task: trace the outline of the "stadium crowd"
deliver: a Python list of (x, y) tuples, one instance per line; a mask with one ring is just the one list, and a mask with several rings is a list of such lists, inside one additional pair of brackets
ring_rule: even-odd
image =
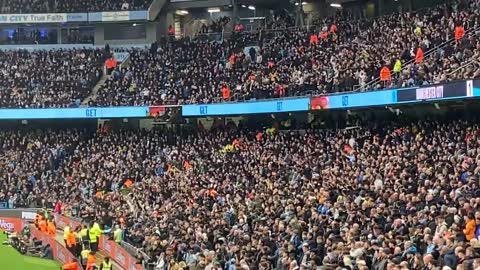
[[(349, 91), (359, 88), (364, 89), (411, 86), (438, 83), (467, 78), (480, 78), (480, 41), (480, 1), (474, 0), (461, 5), (441, 6), (417, 12), (388, 15), (371, 20), (352, 21), (345, 17), (325, 20), (319, 23), (321, 29), (246, 33), (238, 32), (222, 43), (209, 42), (201, 40), (182, 40), (160, 45), (156, 44), (150, 49), (131, 49), (130, 66), (117, 69), (112, 77), (103, 87), (96, 101), (100, 105), (106, 106), (177, 103), (208, 103), (234, 99), (269, 98), (314, 93), (322, 94)], [(388, 75), (385, 80), (377, 84), (367, 84), (379, 77), (383, 67), (388, 68)]]
[(121, 226), (126, 232), (126, 241), (142, 249), (158, 269), (400, 269), (480, 269), (480, 191), (479, 187), (480, 161), (480, 128), (477, 121), (430, 121), (407, 124), (376, 124), (372, 121), (358, 128), (337, 130), (318, 130), (308, 129), (304, 132), (271, 128), (264, 130), (249, 130), (241, 124), (218, 125), (208, 131), (200, 126), (180, 133), (153, 131), (106, 131), (90, 132), (86, 130), (1, 131), (0, 199), (16, 206), (53, 207), (59, 203), (63, 214), (81, 217), (86, 223), (96, 220), (103, 227)]
[[(307, 30), (236, 32), (222, 42), (210, 42), (202, 39), (180, 40), (159, 44), (155, 43), (148, 49), (129, 49), (130, 57), (127, 64), (118, 66), (92, 99), (90, 105), (96, 106), (149, 105), (201, 103), (281, 97), (310, 94), (324, 94), (362, 89), (372, 89), (430, 84), (468, 78), (480, 78), (480, 0), (469, 0), (419, 11), (389, 15), (367, 20), (351, 20), (347, 14), (315, 23), (320, 27)], [(2, 89), (5, 93), (1, 98), (0, 107), (63, 107), (77, 105), (88, 96), (101, 74), (101, 66), (107, 57), (101, 50), (83, 49), (44, 52), (8, 51), (2, 52)], [(277, 19), (269, 26), (275, 28), (289, 24), (287, 20)], [(49, 70), (54, 71), (55, 76), (44, 74)], [(374, 80), (382, 74), (383, 81)]]
[(137, 10), (147, 10), (152, 0), (124, 0), (120, 1), (106, 0), (78, 0), (74, 1), (62, 0), (58, 1), (52, 0), (45, 1), (39, 0), (0, 0), (0, 13), (5, 14), (18, 14), (25, 13), (29, 14), (42, 13), (62, 13), (69, 12), (73, 13), (78, 12), (90, 12), (113, 11), (119, 11), (126, 10), (130, 11)]
[(0, 96), (0, 106), (3, 108), (32, 108), (65, 107), (78, 106), (84, 98), (88, 96), (94, 86), (99, 80), (102, 75), (102, 66), (104, 59), (104, 50), (76, 49), (70, 50), (31, 51), (23, 50), (0, 51), (0, 89), (2, 93)]

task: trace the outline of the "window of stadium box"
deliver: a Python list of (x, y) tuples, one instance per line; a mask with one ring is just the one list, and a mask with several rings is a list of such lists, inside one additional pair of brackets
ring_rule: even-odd
[(146, 39), (146, 24), (138, 23), (132, 24), (126, 24), (104, 25), (104, 40), (125, 40)]

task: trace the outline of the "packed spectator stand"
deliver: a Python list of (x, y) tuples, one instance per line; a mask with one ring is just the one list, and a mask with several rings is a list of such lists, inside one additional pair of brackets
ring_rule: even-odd
[(99, 80), (102, 75), (102, 65), (104, 61), (105, 54), (102, 50), (80, 49), (61, 49), (46, 51), (42, 50), (36, 51), (18, 50), (0, 51), (0, 88), (2, 92), (0, 99), (0, 106), (4, 108), (21, 108), (78, 107), (83, 99), (89, 95), (91, 90)]
[(2, 176), (0, 198), (16, 206), (34, 206), (61, 209), (64, 215), (81, 217), (86, 224), (95, 219), (102, 226), (111, 228), (116, 224), (126, 230), (126, 241), (141, 249), (158, 269), (182, 268), (197, 269), (354, 269), (476, 269), (480, 266), (480, 208), (478, 133), (478, 120), (448, 120), (399, 123), (369, 121), (354, 128), (333, 130), (329, 129), (281, 130), (274, 128), (256, 131), (239, 124), (218, 125), (208, 132), (200, 127), (179, 132), (101, 130), (97, 132), (77, 129), (30, 131), (23, 130), (5, 131), (0, 134), (2, 155), (0, 159)]
[[(106, 106), (150, 104), (207, 103), (255, 98), (270, 98), (310, 94), (328, 94), (338, 92), (424, 85), (468, 78), (479, 78), (480, 54), (480, 26), (479, 1), (470, 1), (467, 5), (443, 6), (417, 12), (388, 15), (371, 20), (352, 21), (347, 18), (319, 22), (320, 29), (279, 31), (263, 31), (251, 33), (235, 33), (221, 44), (199, 40), (179, 40), (172, 43), (156, 45), (148, 49), (132, 50), (131, 66), (116, 71), (114, 76), (103, 87), (96, 103)], [(390, 74), (382, 81), (376, 80), (385, 66)], [(459, 37), (455, 35), (457, 26), (463, 28), (463, 35)], [(421, 59), (416, 56), (421, 49)], [(258, 45), (259, 49), (248, 47)]]
[[(317, 22), (309, 29), (291, 29), (287, 31), (271, 31), (235, 32), (221, 42), (211, 42), (200, 39), (188, 40), (184, 39), (155, 44), (146, 49), (130, 49), (129, 63), (116, 68), (91, 101), (90, 106), (154, 105), (171, 104), (209, 103), (313, 94), (328, 94), (347, 91), (360, 91), (396, 87), (404, 87), (446, 82), (459, 79), (480, 78), (480, 9), (478, 0), (472, 0), (456, 4), (444, 5), (426, 10), (389, 15), (372, 19), (352, 20), (346, 15)], [(7, 55), (23, 54), (32, 67), (25, 67), (28, 74), (36, 78), (34, 85), (41, 85), (40, 90), (35, 92), (23, 82), (19, 94), (18, 87), (11, 79), (5, 80), (2, 107), (61, 107), (78, 105), (88, 96), (99, 79), (102, 62), (110, 56), (96, 50), (83, 49), (80, 58), (77, 51), (25, 52), (2, 52), (6, 58), (1, 73), (6, 74), (14, 70), (21, 59)], [(51, 78), (41, 73), (47, 69), (63, 72), (59, 65), (62, 60), (70, 72)], [(289, 24), (277, 19), (270, 27), (285, 26)], [(60, 58), (53, 61), (42, 61), (44, 54)], [(69, 82), (57, 83), (67, 78)], [(32, 98), (40, 94), (42, 98)]]
[(114, 11), (120, 11), (147, 10), (152, 0), (124, 0), (120, 1), (108, 0), (74, 0), (76, 1), (62, 0), (58, 1), (50, 0), (45, 1), (39, 0), (0, 0), (0, 14), (20, 14), (24, 13), (28, 14), (37, 13), (60, 13), (91, 12)]
[[(96, 221), (104, 228), (120, 227), (125, 233), (125, 242), (142, 252), (138, 260), (159, 270), (339, 269), (380, 270), (480, 269), (480, 125), (475, 112), (455, 115), (451, 112), (445, 116), (418, 121), (399, 117), (395, 121), (361, 118), (353, 125), (319, 128), (316, 122), (297, 124), (294, 120), (276, 121), (271, 128), (261, 127), (261, 123), (216, 123), (208, 130), (201, 124), (166, 130), (122, 130), (105, 126), (95, 130), (88, 128), (41, 128), (35, 131), (27, 126), (0, 129), (0, 200), (14, 207), (37, 207), (53, 209), (66, 216), (80, 219), (86, 224)], [(89, 49), (38, 51), (14, 50), (0, 52), (0, 107), (11, 108), (77, 107), (87, 98), (103, 74), (103, 66), (107, 60), (108, 77), (91, 101), (91, 106), (110, 106), (202, 103), (379, 89), (422, 85), (461, 79), (480, 78), (480, 1), (474, 0), (417, 12), (389, 15), (369, 20), (352, 21), (343, 16), (318, 22), (319, 28), (290, 31), (235, 32), (221, 43), (202, 40), (177, 40), (143, 49), (131, 49), (126, 65), (116, 65), (109, 50)], [(92, 1), (68, 2), (68, 8), (57, 2), (61, 10), (78, 10), (87, 7)], [(109, 1), (95, 1), (91, 9), (109, 6)], [(35, 0), (21, 6), (38, 8)], [(139, 7), (143, 1), (135, 1), (130, 4)]]

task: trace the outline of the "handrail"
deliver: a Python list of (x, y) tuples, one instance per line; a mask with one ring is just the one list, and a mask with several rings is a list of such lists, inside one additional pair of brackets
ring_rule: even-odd
[(480, 62), (480, 60), (473, 58), (475, 59), (472, 59), (451, 72), (446, 75), (449, 76), (455, 73), (459, 70), (463, 68), (467, 67), (475, 63)]
[[(425, 58), (431, 55), (437, 51), (437, 50), (442, 48), (446, 46), (446, 45), (455, 41), (455, 37), (450, 39), (442, 43), (427, 51), (424, 55)], [(380, 80), (380, 76), (377, 77), (366, 84), (363, 87), (359, 85), (354, 86), (354, 91), (356, 91), (361, 90), (359, 91), (365, 90), (370, 88), (369, 86), (373, 85), (379, 82)], [(415, 57), (405, 63), (402, 67), (401, 71), (405, 70), (406, 68), (411, 66), (415, 61)], [(476, 28), (470, 29), (465, 32), (465, 35), (480, 30), (480, 26)]]

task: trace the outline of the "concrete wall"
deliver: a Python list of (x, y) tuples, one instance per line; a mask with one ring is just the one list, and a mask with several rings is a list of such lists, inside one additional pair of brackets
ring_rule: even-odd
[[(160, 39), (162, 35), (161, 32), (160, 22), (148, 22), (143, 25), (138, 27), (145, 27), (145, 37), (136, 39), (125, 39), (111, 40), (105, 39), (105, 28), (111, 28), (111, 25), (107, 27), (106, 24), (97, 24), (95, 31), (95, 45), (99, 45), (101, 46), (107, 44), (113, 45), (132, 44), (150, 44)], [(132, 31), (135, 31), (135, 27), (132, 26)], [(142, 30), (136, 30), (139, 31), (144, 31)]]

